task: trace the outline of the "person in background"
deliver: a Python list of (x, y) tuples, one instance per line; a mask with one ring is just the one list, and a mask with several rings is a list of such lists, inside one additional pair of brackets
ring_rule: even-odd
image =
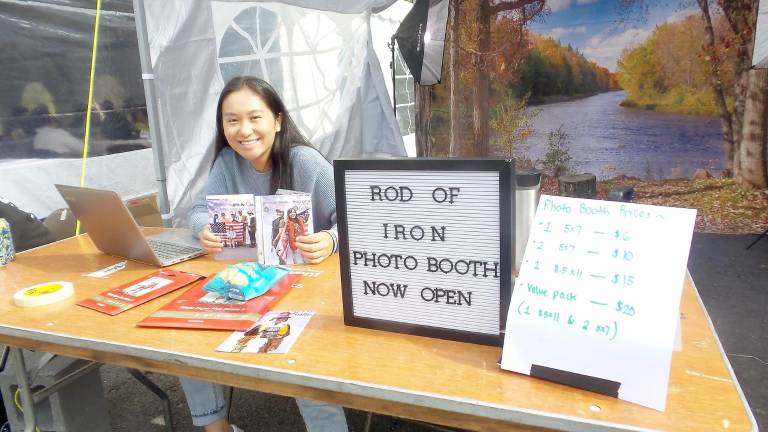
[(253, 212), (249, 211), (248, 214), (248, 228), (249, 246), (252, 248), (256, 248), (256, 218)]
[(101, 130), (104, 137), (111, 140), (125, 140), (137, 138), (139, 133), (124, 114), (123, 110), (116, 109), (113, 102), (109, 100), (105, 100), (99, 105), (104, 115), (101, 125)]
[(71, 132), (76, 136), (80, 138), (83, 138), (85, 134), (85, 126), (86, 120), (87, 104), (81, 101), (74, 102), (74, 109), (69, 122), (68, 127)]
[(230, 225), (228, 228), (227, 226), (226, 236), (227, 234), (226, 239), (223, 243), (224, 245), (228, 245), (228, 247), (233, 248), (237, 247), (236, 246), (236, 234), (234, 230)]
[(138, 134), (138, 138), (149, 138), (149, 123), (147, 115), (146, 104), (141, 104), (129, 98), (125, 100), (124, 106), (127, 111), (128, 118), (132, 124), (133, 128)]
[(306, 229), (303, 220), (297, 216), (297, 207), (293, 206), (287, 211), (287, 217), (278, 235), (279, 239), (279, 243), (277, 247), (277, 252), (280, 259), (280, 263), (294, 264), (303, 263), (296, 241), (297, 238), (306, 234)]
[(10, 112), (4, 117), (0, 133), (0, 159), (26, 158), (31, 156), (32, 147), (31, 136), (29, 138), (26, 130), (28, 121), (28, 113), (27, 109), (20, 105), (12, 108)]
[[(337, 246), (335, 198), (332, 167), (301, 133), (291, 118), (278, 94), (268, 83), (256, 77), (242, 76), (231, 79), (221, 92), (216, 111), (216, 132), (214, 144), (214, 160), (204, 192), (192, 210), (190, 224), (193, 232), (198, 233), (203, 249), (209, 253), (220, 252), (223, 247), (222, 239), (211, 231), (207, 223), (206, 195), (214, 195), (247, 193), (261, 196), (275, 193), (278, 188), (307, 192), (312, 195), (313, 221), (321, 231), (296, 237), (297, 248), (307, 263), (320, 263), (336, 251)], [(181, 377), (181, 382), (191, 410), (194, 424), (205, 428), (206, 432), (239, 432), (239, 428), (229, 423), (226, 413), (222, 386)], [(308, 432), (342, 432), (348, 430), (344, 412), (341, 406), (296, 399)]]
[(211, 231), (217, 234), (222, 234), (226, 232), (224, 222), (219, 220), (219, 215), (215, 213), (213, 215), (213, 220), (211, 226)]
[(20, 105), (13, 107), (4, 127), (4, 134), (12, 140), (17, 141), (22, 139), (26, 136), (31, 136), (34, 132), (34, 127), (30, 124), (29, 117), (29, 113), (27, 109)]
[(278, 208), (279, 209), (275, 209), (276, 215), (275, 219), (273, 219), (272, 224), (271, 245), (272, 245), (271, 249), (275, 254), (278, 258), (280, 266), (281, 265), (285, 264), (283, 257), (280, 252), (278, 248), (280, 242), (281, 234), (284, 231), (283, 228), (285, 224), (284, 211)]
[(56, 118), (49, 113), (48, 108), (44, 105), (40, 105), (30, 112), (31, 121), (36, 125), (35, 130), (35, 135), (33, 141), (33, 148), (37, 157), (52, 157), (56, 156), (73, 157), (81, 156), (83, 149), (83, 141), (77, 138), (61, 127)]
[(52, 94), (42, 82), (35, 81), (26, 83), (22, 90), (20, 104), (30, 111), (41, 105), (45, 107), (47, 112), (53, 114), (59, 113), (54, 103)]

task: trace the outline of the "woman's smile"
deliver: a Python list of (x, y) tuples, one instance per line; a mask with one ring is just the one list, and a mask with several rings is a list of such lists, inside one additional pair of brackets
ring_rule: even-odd
[(259, 144), (262, 141), (259, 139), (251, 139), (249, 140), (241, 140), (240, 143), (241, 146), (246, 148), (250, 148)]

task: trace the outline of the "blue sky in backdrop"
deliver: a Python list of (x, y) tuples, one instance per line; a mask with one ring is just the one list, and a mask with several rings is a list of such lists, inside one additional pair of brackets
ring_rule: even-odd
[(639, 45), (648, 37), (656, 26), (666, 21), (674, 22), (699, 11), (695, 6), (686, 7), (675, 1), (662, 1), (652, 5), (644, 19), (635, 19), (629, 22), (622, 22), (618, 9), (618, 2), (614, 0), (548, 0), (547, 3), (552, 12), (542, 20), (529, 25), (529, 29), (539, 34), (552, 37), (563, 45), (569, 44), (578, 49), (590, 60), (616, 73), (616, 62), (624, 48)]

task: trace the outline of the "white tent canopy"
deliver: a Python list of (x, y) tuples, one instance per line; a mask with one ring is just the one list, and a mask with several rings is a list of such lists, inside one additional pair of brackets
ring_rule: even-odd
[(760, 0), (759, 3), (757, 16), (755, 40), (753, 52), (753, 67), (760, 68), (768, 68), (768, 0)]
[(232, 76), (248, 74), (265, 78), (279, 91), (299, 126), (317, 148), (330, 160), (343, 156), (359, 157), (389, 155), (404, 156), (405, 152), (399, 129), (393, 114), (382, 71), (371, 42), (370, 13), (391, 5), (392, 0), (344, 1), (289, 0), (281, 2), (186, 0), (144, 0), (144, 9), (151, 63), (151, 73), (154, 79), (154, 105), (159, 126), (159, 143), (163, 156), (173, 226), (185, 225), (190, 207), (201, 196), (212, 158), (216, 102), (221, 89)]
[[(202, 189), (210, 164), (215, 102), (224, 81), (235, 74), (251, 73), (269, 79), (282, 93), (300, 127), (329, 160), (342, 156), (405, 155), (400, 131), (392, 115), (391, 90), (384, 85), (390, 78), (388, 40), (411, 5), (403, 0), (254, 2), (193, 0), (113, 0), (101, 12), (94, 95), (95, 111), (103, 100), (114, 100), (117, 114), (142, 111), (147, 84), (154, 88), (154, 97), (147, 101), (147, 111), (153, 108), (152, 149), (114, 153), (110, 148), (129, 145), (149, 146), (145, 128), (141, 137), (126, 139), (105, 137), (99, 124), (91, 123), (87, 163), (76, 155), (41, 156), (27, 151), (35, 137), (33, 130), (12, 142), (0, 141), (0, 195), (43, 218), (64, 204), (52, 184), (79, 184), (83, 178), (85, 186), (115, 190), (126, 200), (167, 189), (174, 224), (184, 226), (188, 207)], [(7, 39), (23, 48), (25, 56), (7, 64), (2, 74), (3, 99), (0, 105), (0, 133), (4, 141), (26, 117), (13, 117), (12, 108), (24, 98), (26, 84), (40, 82), (49, 90), (62, 133), (73, 134), (82, 141), (83, 125), (74, 119), (85, 116), (84, 102), (88, 94), (88, 71), (96, 12), (94, 3), (87, 0), (42, 0), (29, 3), (1, 0), (0, 28)], [(143, 36), (148, 45), (145, 68), (142, 72), (135, 38)], [(140, 9), (148, 32), (136, 32)], [(163, 176), (167, 176), (167, 188), (161, 187)]]

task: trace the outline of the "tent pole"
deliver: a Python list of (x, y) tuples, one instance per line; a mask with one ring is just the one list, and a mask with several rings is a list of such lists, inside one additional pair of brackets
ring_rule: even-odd
[(396, 76), (395, 69), (396, 71), (395, 58), (395, 37), (396, 36), (392, 35), (390, 45), (391, 53), (392, 57), (391, 61), (392, 77), (392, 87), (393, 109), (396, 117), (397, 116), (396, 95)]
[(157, 200), (164, 227), (172, 226), (170, 207), (167, 192), (167, 179), (165, 167), (164, 152), (160, 131), (162, 126), (159, 120), (159, 101), (156, 97), (154, 76), (152, 67), (145, 16), (144, 0), (133, 0), (134, 12), (142, 74), (150, 136), (154, 158), (155, 171), (158, 190)]

